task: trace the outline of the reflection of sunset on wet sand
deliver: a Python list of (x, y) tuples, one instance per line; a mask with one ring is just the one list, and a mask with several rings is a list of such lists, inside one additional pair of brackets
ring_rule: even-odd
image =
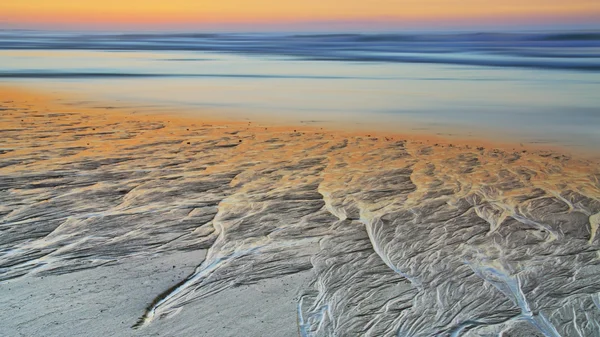
[[(40, 325), (48, 335), (64, 335), (66, 327), (52, 324), (63, 312), (76, 320), (70, 334), (102, 331), (110, 335), (227, 335), (226, 328), (245, 329), (248, 335), (356, 336), (419, 335), (477, 336), (505, 334), (513, 336), (599, 335), (600, 249), (600, 173), (597, 159), (555, 149), (418, 135), (402, 135), (380, 132), (351, 132), (303, 126), (277, 126), (249, 121), (219, 121), (207, 118), (135, 113), (126, 109), (87, 108), (66, 103), (75, 100), (3, 86), (0, 92), (1, 126), (0, 175), (0, 287), (11, 287), (2, 300), (20, 308), (11, 319), (23, 323), (34, 314), (41, 323), (10, 328), (9, 336), (24, 332), (33, 336)], [(0, 313), (0, 327), (9, 317)], [(21, 302), (26, 295), (38, 301)]]

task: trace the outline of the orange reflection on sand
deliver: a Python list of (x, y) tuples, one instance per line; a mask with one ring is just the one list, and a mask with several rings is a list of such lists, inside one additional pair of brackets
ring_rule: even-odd
[[(395, 142), (402, 141), (409, 145), (406, 150), (417, 157), (423, 149), (436, 149), (436, 158), (443, 160), (462, 152), (477, 153), (492, 148), (496, 151), (513, 152), (523, 155), (546, 151), (565, 152), (557, 147), (547, 146), (525, 147), (521, 144), (501, 143), (480, 139), (476, 140), (455, 138), (449, 139), (435, 135), (423, 134), (397, 134), (379, 131), (345, 131), (343, 126), (334, 130), (302, 125), (292, 126), (243, 121), (221, 120), (210, 116), (210, 112), (204, 112), (201, 117), (192, 117), (185, 111), (169, 114), (146, 113), (113, 106), (99, 107), (85, 106), (85, 96), (54, 94), (11, 86), (0, 86), (0, 100), (5, 110), (0, 124), (3, 130), (19, 130), (23, 139), (5, 139), (5, 145), (15, 144), (26, 145), (21, 141), (40, 134), (48, 134), (48, 144), (42, 143), (35, 144), (36, 151), (59, 143), (66, 146), (83, 148), (71, 156), (102, 155), (110, 154), (121, 148), (152, 142), (158, 139), (171, 141), (180, 140), (182, 145), (227, 136), (235, 140), (250, 139), (237, 145), (243, 158), (246, 150), (264, 151), (264, 141), (276, 137), (287, 144), (299, 144), (303, 150), (343, 141), (347, 142), (348, 156), (344, 159), (358, 163), (369, 163), (364, 151), (385, 149)], [(298, 149), (288, 146), (277, 151), (277, 156), (284, 157), (294, 156)], [(13, 150), (13, 154), (26, 154), (29, 148), (22, 146)], [(150, 126), (142, 130), (135, 128), (141, 125)], [(69, 132), (58, 132), (68, 126)], [(77, 137), (72, 136), (76, 131)]]
[[(3, 159), (16, 158), (23, 160), (22, 164), (5, 166), (2, 170), (21, 170), (26, 171), (49, 170), (90, 158), (116, 158), (126, 153), (132, 156), (145, 156), (148, 163), (165, 151), (182, 160), (212, 157), (221, 164), (206, 166), (206, 173), (225, 171), (247, 162), (266, 168), (307, 156), (327, 157), (329, 169), (323, 172), (324, 186), (335, 189), (349, 181), (342, 176), (356, 177), (358, 172), (368, 172), (373, 167), (412, 167), (412, 181), (418, 188), (410, 199), (416, 203), (433, 188), (453, 190), (456, 196), (461, 197), (488, 185), (497, 183), (511, 173), (521, 176), (534, 172), (527, 180), (536, 186), (559, 192), (560, 186), (581, 182), (580, 191), (592, 195), (597, 192), (598, 186), (586, 183), (596, 172), (595, 160), (573, 159), (571, 155), (561, 154), (561, 149), (524, 147), (517, 144), (500, 144), (482, 140), (446, 139), (431, 135), (407, 135), (378, 132), (352, 132), (302, 126), (275, 126), (246, 121), (223, 121), (208, 117), (196, 118), (172, 114), (143, 114), (123, 108), (86, 107), (69, 103), (78, 101), (82, 97), (47, 94), (14, 87), (3, 86), (0, 90), (0, 100), (3, 110), (0, 128), (5, 131)], [(519, 190), (505, 192), (504, 198), (524, 193)], [(136, 149), (146, 149), (138, 154)]]

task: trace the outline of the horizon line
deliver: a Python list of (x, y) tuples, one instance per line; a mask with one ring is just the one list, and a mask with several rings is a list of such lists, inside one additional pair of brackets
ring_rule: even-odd
[(372, 30), (376, 31), (389, 30), (462, 30), (483, 29), (502, 30), (537, 29), (600, 29), (600, 16), (593, 14), (564, 17), (548, 16), (524, 17), (519, 16), (503, 17), (496, 17), (492, 16), (448, 19), (424, 19), (380, 18), (316, 20), (273, 20), (267, 21), (257, 20), (235, 21), (207, 21), (201, 22), (193, 21), (123, 22), (119, 21), (111, 22), (58, 22), (16, 22), (0, 18), (0, 29), (4, 30), (91, 31), (143, 31), (154, 30), (161, 31), (184, 30), (246, 31), (269, 31), (273, 30), (306, 31)]

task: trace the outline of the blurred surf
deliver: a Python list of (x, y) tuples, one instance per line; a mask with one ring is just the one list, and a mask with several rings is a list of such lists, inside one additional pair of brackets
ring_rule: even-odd
[(195, 33), (129, 34), (100, 33), (92, 34), (54, 33), (26, 31), (5, 31), (0, 34), (1, 49), (109, 50), (130, 51), (158, 51), (165, 50), (223, 52), (249, 54), (282, 55), (314, 60), (401, 62), (453, 64), (484, 66), (538, 68), (600, 71), (600, 33), (595, 32), (523, 33), (376, 34), (199, 34)]

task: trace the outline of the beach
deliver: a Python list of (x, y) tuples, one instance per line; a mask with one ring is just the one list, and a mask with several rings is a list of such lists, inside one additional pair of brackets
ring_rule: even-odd
[(565, 147), (475, 138), (446, 137), (425, 132), (395, 133), (385, 129), (352, 129), (307, 123), (285, 124), (258, 120), (228, 119), (183, 113), (147, 112), (139, 108), (119, 107), (110, 99), (103, 104), (77, 104), (81, 99), (19, 85), (3, 85), (0, 91), (0, 290), (3, 300), (0, 323), (7, 335), (80, 335), (331, 336), (428, 336), (550, 336), (595, 335), (600, 334), (600, 241), (597, 232), (600, 221), (600, 165), (595, 151), (574, 153)]

